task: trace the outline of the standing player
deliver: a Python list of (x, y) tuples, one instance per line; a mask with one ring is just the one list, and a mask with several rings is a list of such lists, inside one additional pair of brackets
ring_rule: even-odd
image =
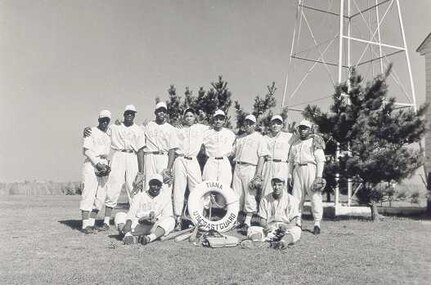
[(245, 135), (236, 139), (234, 146), (234, 154), (236, 163), (233, 178), (233, 190), (237, 193), (240, 198), (240, 211), (244, 212), (246, 216), (244, 221), (245, 231), (250, 225), (251, 219), (253, 214), (257, 213), (256, 189), (249, 184), (253, 180), (258, 180), (262, 181), (261, 177), (262, 173), (265, 156), (269, 155), (266, 143), (262, 135), (255, 131), (256, 123), (256, 119), (254, 115), (248, 115), (245, 119)]
[(301, 233), (301, 229), (297, 224), (299, 201), (294, 197), (286, 192), (286, 178), (283, 176), (274, 176), (271, 180), (273, 191), (264, 197), (261, 202), (259, 208), (259, 219), (256, 226), (253, 226), (248, 229), (247, 235), (249, 239), (242, 242), (241, 245), (243, 247), (266, 246), (258, 243), (265, 241), (270, 243), (271, 247), (278, 249), (285, 249), (288, 245), (296, 242), (300, 239)]
[(138, 241), (145, 245), (161, 237), (170, 233), (174, 228), (175, 223), (173, 213), (171, 199), (171, 193), (167, 186), (163, 182), (163, 178), (159, 173), (151, 176), (147, 177), (149, 187), (144, 191), (137, 194), (133, 201), (127, 214), (123, 212), (117, 213), (115, 219), (115, 223), (119, 231), (125, 235), (123, 240), (125, 244), (132, 244)]
[(299, 134), (299, 140), (293, 143), (290, 150), (289, 159), (289, 171), (293, 180), (292, 195), (300, 201), (299, 208), (298, 225), (301, 226), (301, 217), (306, 194), (310, 195), (311, 202), (311, 208), (314, 221), (314, 227), (313, 232), (315, 235), (320, 234), (320, 222), (323, 215), (322, 194), (318, 191), (313, 192), (311, 189), (312, 184), (317, 182), (323, 180), (322, 176), (325, 160), (324, 149), (325, 147), (323, 141), (312, 135), (311, 132), (312, 123), (306, 120), (302, 120), (298, 126)]
[(263, 181), (263, 189), (262, 198), (271, 192), (272, 192), (271, 178), (277, 175), (282, 177), (287, 180), (288, 176), (288, 156), (290, 147), (292, 143), (293, 138), (292, 134), (281, 131), (283, 127), (283, 118), (279, 115), (275, 115), (271, 118), (270, 127), (270, 133), (264, 136), (268, 144), (268, 147), (270, 154), (266, 159), (264, 165), (263, 174), (264, 172)]
[(214, 114), (212, 128), (206, 132), (204, 141), (205, 151), (208, 158), (203, 171), (203, 180), (213, 180), (220, 181), (230, 187), (232, 183), (232, 169), (228, 157), (232, 155), (233, 149), (233, 144), (235, 140), (235, 134), (230, 130), (223, 127), (226, 120), (226, 114), (221, 110), (217, 110)]
[(191, 108), (189, 108), (184, 111), (183, 121), (184, 123), (184, 127), (177, 129), (177, 134), (178, 148), (176, 151), (175, 160), (173, 164), (173, 176), (174, 180), (173, 187), (173, 200), (174, 212), (178, 230), (180, 229), (181, 223), (181, 216), (183, 211), (185, 190), (188, 184), (189, 192), (193, 191), (194, 187), (202, 181), (201, 169), (197, 160), (197, 156), (201, 148), (208, 126), (195, 123), (196, 115), (195, 111)]
[(82, 198), (80, 204), (80, 209), (82, 213), (82, 231), (87, 234), (93, 232), (95, 224), (95, 219), (99, 210), (102, 208), (106, 195), (106, 190), (105, 188), (109, 172), (109, 163), (107, 159), (109, 154), (111, 144), (111, 140), (109, 136), (106, 132), (111, 118), (111, 114), (107, 109), (100, 112), (98, 119), (98, 126), (91, 128), (92, 132), (90, 136), (84, 138), (83, 148), (83, 152), (86, 158), (84, 162), (83, 171), (83, 185)]
[(140, 167), (138, 170), (138, 157), (142, 152), (143, 148), (145, 145), (145, 139), (143, 129), (134, 123), (135, 115), (137, 111), (134, 105), (126, 105), (124, 112), (124, 121), (119, 125), (113, 125), (110, 127), (111, 135), (111, 147), (113, 151), (111, 166), (111, 172), (107, 184), (107, 194), (104, 223), (102, 227), (98, 230), (109, 230), (110, 218), (114, 207), (115, 209), (123, 185), (125, 184), (130, 204), (133, 197), (133, 182), (138, 172), (143, 170)]
[[(140, 159), (145, 173), (140, 172), (140, 175), (148, 177), (154, 174), (163, 174), (165, 181), (167, 177), (172, 177), (171, 171), (175, 157), (175, 149), (178, 148), (178, 141), (176, 137), (176, 130), (172, 125), (167, 122), (168, 117), (167, 114), (167, 106), (165, 102), (160, 102), (156, 104), (154, 113), (156, 117), (155, 121), (151, 121), (144, 127), (145, 133), (145, 142), (146, 146)], [(146, 187), (148, 187), (146, 182)]]

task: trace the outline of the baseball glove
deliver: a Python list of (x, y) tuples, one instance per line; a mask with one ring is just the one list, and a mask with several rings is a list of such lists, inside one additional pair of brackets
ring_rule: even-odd
[(108, 176), (111, 170), (110, 166), (105, 164), (102, 164), (98, 163), (95, 168), (95, 172), (96, 176), (101, 177)]
[(326, 185), (326, 180), (324, 178), (318, 177), (313, 182), (311, 186), (311, 191), (314, 192), (321, 192), (325, 189)]
[(132, 192), (133, 196), (142, 191), (144, 183), (144, 173), (140, 172), (139, 171), (136, 175), (136, 176), (132, 185), (133, 187)]
[(250, 181), (249, 185), (250, 189), (253, 189), (258, 190), (262, 189), (263, 185), (263, 181), (262, 177), (258, 176), (256, 176)]
[(172, 184), (173, 180), (173, 177), (171, 171), (167, 170), (169, 169), (164, 169), (161, 174), (163, 178), (163, 183), (166, 184), (170, 184), (168, 185)]

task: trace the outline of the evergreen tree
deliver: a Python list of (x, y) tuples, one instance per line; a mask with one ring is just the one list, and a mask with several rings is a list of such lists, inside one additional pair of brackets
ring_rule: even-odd
[(353, 71), (348, 84), (344, 83), (336, 87), (329, 113), (324, 113), (316, 106), (307, 106), (303, 115), (318, 125), (321, 133), (328, 139), (330, 138), (339, 143), (340, 150), (343, 154), (338, 161), (334, 160), (328, 163), (327, 168), (339, 172), (341, 176), (353, 178), (360, 183), (360, 189), (356, 194), (360, 203), (365, 203), (371, 207), (373, 221), (380, 218), (376, 204), (391, 192), (391, 184), (402, 180), (412, 175), (414, 171), (423, 164), (423, 152), (412, 147), (413, 143), (419, 143), (425, 133), (425, 122), (424, 118), (426, 106), (421, 106), (416, 112), (410, 108), (397, 108), (395, 99), (387, 96), (388, 87), (385, 82), (390, 71), (390, 67), (385, 75), (378, 76), (365, 86), (362, 82), (362, 78)]

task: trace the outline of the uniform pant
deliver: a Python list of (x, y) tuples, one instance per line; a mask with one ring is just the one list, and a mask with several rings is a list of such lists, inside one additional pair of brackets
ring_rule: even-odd
[(295, 166), (293, 172), (293, 184), (292, 195), (299, 200), (299, 212), (302, 213), (305, 200), (305, 195), (309, 195), (311, 202), (311, 209), (314, 220), (317, 222), (321, 220), (323, 215), (323, 209), (322, 196), (321, 192), (312, 192), (310, 189), (312, 184), (316, 177), (316, 165), (312, 164), (308, 164), (303, 166)]
[(216, 159), (213, 157), (209, 157), (204, 167), (203, 174), (203, 181), (212, 180), (219, 181), (226, 185), (230, 187), (232, 183), (232, 170), (231, 165), (229, 160), (226, 156), (221, 159)]
[(177, 157), (174, 163), (173, 168), (174, 179), (173, 188), (173, 200), (174, 214), (178, 216), (182, 214), (184, 202), (185, 197), (184, 197), (187, 184), (189, 187), (189, 191), (192, 192), (196, 185), (202, 182), (201, 172), (199, 164), (196, 158), (193, 158), (190, 160), (183, 157)]
[[(166, 236), (167, 235), (173, 231), (175, 226), (175, 220), (173, 217), (169, 216), (167, 217), (162, 217), (156, 220), (155, 224), (154, 225), (148, 233), (148, 234), (153, 233), (156, 229), (157, 227), (161, 227), (165, 231), (164, 235)], [(114, 221), (117, 229), (118, 229), (118, 225), (127, 223), (126, 222), (127, 214), (124, 212), (120, 212), (115, 215)], [(134, 230), (139, 223), (138, 222), (139, 218), (136, 218), (132, 220), (132, 235), (134, 231)]]
[(135, 178), (138, 171), (138, 166), (137, 157), (135, 153), (130, 153), (115, 151), (112, 158), (111, 165), (111, 170), (107, 184), (107, 193), (106, 206), (113, 208), (117, 205), (117, 203), (121, 190), (122, 186), (125, 184), (128, 197), (130, 204), (132, 199), (131, 192), (133, 188), (133, 183)]
[[(272, 186), (271, 181), (275, 174), (276, 175), (280, 175), (286, 179), (287, 179), (288, 173), (287, 166), (287, 162), (279, 162), (267, 161), (264, 163), (263, 172), (263, 190), (262, 197), (265, 197), (267, 194), (272, 193), (273, 189)], [(287, 186), (286, 188), (286, 193), (287, 191)]]
[(242, 164), (242, 165), (236, 164), (233, 176), (233, 189), (237, 194), (239, 198), (240, 204), (240, 211), (244, 211), (246, 213), (257, 213), (256, 190), (249, 188), (249, 184), (255, 174), (256, 169), (256, 165), (246, 165)]
[(95, 169), (91, 162), (87, 161), (83, 165), (82, 179), (84, 186), (82, 192), (82, 196), (80, 204), (80, 210), (84, 211), (101, 210), (105, 201), (106, 195), (106, 183), (108, 179), (108, 176), (103, 177), (99, 177), (95, 175)]
[[(145, 176), (147, 177), (150, 175), (159, 174), (163, 173), (161, 172), (166, 169), (168, 165), (168, 155), (166, 154), (159, 154), (145, 153), (144, 160), (144, 168)], [(148, 187), (148, 181), (146, 181), (146, 185), (144, 186)]]

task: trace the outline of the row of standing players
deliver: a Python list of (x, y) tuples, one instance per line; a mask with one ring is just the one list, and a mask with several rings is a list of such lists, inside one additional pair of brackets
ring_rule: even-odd
[[(309, 191), (313, 181), (322, 176), (325, 159), (323, 142), (311, 133), (312, 124), (304, 119), (298, 126), (298, 136), (283, 131), (283, 118), (278, 115), (272, 116), (269, 134), (264, 136), (255, 131), (256, 119), (252, 114), (245, 117), (245, 133), (237, 137), (230, 129), (224, 128), (226, 116), (222, 110), (218, 110), (214, 113), (211, 127), (194, 122), (197, 116), (193, 109), (186, 109), (183, 116), (183, 127), (175, 128), (167, 122), (167, 106), (163, 101), (155, 105), (155, 120), (150, 122), (145, 126), (140, 126), (134, 123), (136, 108), (132, 105), (126, 105), (123, 123), (110, 125), (111, 113), (106, 110), (100, 112), (97, 127), (86, 128), (84, 137), (83, 150), (85, 158), (83, 170), (83, 188), (80, 206), (83, 221), (82, 226), (83, 232), (88, 233), (94, 230), (96, 215), (105, 204), (105, 216), (103, 226), (98, 230), (108, 230), (113, 209), (115, 208), (123, 185), (125, 184), (130, 205), (137, 194), (132, 191), (137, 180), (145, 179), (145, 189), (149, 190), (148, 178), (156, 174), (173, 175), (172, 198), (173, 214), (178, 227), (183, 213), (184, 197), (187, 185), (191, 192), (197, 184), (207, 180), (220, 181), (227, 185), (231, 185), (240, 198), (240, 211), (245, 214), (244, 226), (248, 228), (251, 224), (252, 215), (258, 213), (257, 192), (249, 185), (252, 180), (259, 180), (263, 181), (261, 198), (272, 192), (271, 181), (273, 177), (282, 177), (292, 188), (292, 194), (299, 202), (299, 213), (295, 220), (298, 226), (302, 226), (301, 217), (306, 194), (310, 196), (312, 213), (314, 220), (313, 233), (319, 234), (323, 210), (321, 193)], [(196, 157), (203, 145), (208, 158), (202, 173)], [(112, 168), (109, 176), (101, 177), (95, 175), (95, 171), (107, 164)], [(173, 230), (169, 224), (162, 234), (167, 234)], [(235, 168), (232, 175), (230, 156), (235, 162)], [(159, 205), (143, 205), (148, 209)]]

